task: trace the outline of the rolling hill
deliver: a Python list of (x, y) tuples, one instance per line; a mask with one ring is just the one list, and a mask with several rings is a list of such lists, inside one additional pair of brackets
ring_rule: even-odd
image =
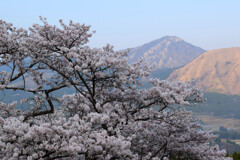
[(191, 62), (185, 66), (181, 68), (176, 70), (169, 76), (168, 80), (180, 80), (184, 81), (193, 80), (199, 88), (203, 89), (204, 91), (235, 95), (240, 95), (240, 47), (235, 47), (233, 48), (229, 48), (219, 49), (208, 51), (204, 53)]

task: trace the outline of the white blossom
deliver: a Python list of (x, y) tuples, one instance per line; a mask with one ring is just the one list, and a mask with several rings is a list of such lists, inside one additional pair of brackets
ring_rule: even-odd
[[(154, 160), (166, 160), (176, 158), (183, 158), (205, 160), (223, 160), (227, 159), (225, 150), (219, 150), (218, 146), (210, 146), (209, 144), (216, 136), (210, 132), (202, 130), (197, 120), (192, 117), (191, 113), (180, 107), (175, 106), (191, 105), (192, 103), (203, 101), (202, 93), (190, 83), (164, 81), (157, 79), (150, 79), (152, 87), (148, 89), (138, 89), (142, 79), (150, 74), (151, 68), (145, 66), (139, 61), (133, 64), (127, 64), (127, 52), (115, 52), (112, 45), (107, 45), (101, 49), (88, 47), (87, 43), (92, 35), (89, 31), (91, 26), (71, 22), (67, 25), (60, 20), (61, 27), (48, 24), (45, 18), (41, 17), (42, 25), (36, 23), (28, 30), (13, 27), (13, 25), (0, 19), (0, 67), (8, 68), (0, 73), (0, 90), (17, 90), (34, 95), (20, 101), (21, 106), (27, 110), (17, 110), (17, 101), (7, 104), (0, 102), (0, 159), (6, 160), (13, 159), (60, 159), (64, 160), (77, 159), (83, 160), (90, 159), (108, 160), (112, 159), (129, 160), (135, 159)], [(77, 93), (69, 95), (65, 94), (61, 97), (57, 97), (55, 92), (68, 87), (74, 88)], [(32, 87), (29, 82), (33, 83)]]

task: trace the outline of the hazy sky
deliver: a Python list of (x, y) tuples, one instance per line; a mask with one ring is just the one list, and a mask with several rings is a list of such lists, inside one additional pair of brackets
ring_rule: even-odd
[(175, 35), (195, 45), (207, 50), (218, 48), (234, 47), (240, 47), (240, 0), (143, 0), (74, 0), (0, 0), (0, 19), (13, 23), (15, 26), (27, 28), (33, 23), (39, 23), (39, 16), (47, 17), (49, 23), (58, 25), (58, 19), (63, 19), (66, 23), (70, 19), (76, 22), (84, 23), (92, 26), (92, 30), (96, 30), (96, 34), (91, 39), (89, 44), (93, 47), (101, 47), (107, 43), (114, 45), (116, 50), (139, 46), (145, 43), (162, 37), (166, 35)]

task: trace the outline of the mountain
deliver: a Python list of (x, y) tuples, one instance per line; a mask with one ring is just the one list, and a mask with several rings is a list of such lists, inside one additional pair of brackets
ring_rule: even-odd
[(182, 66), (188, 63), (197, 57), (201, 54), (205, 52), (206, 51), (202, 49), (184, 41), (184, 40), (174, 36), (166, 36), (164, 37), (135, 48), (130, 49), (130, 52), (128, 53), (129, 57), (129, 62), (131, 63), (136, 61), (139, 59), (143, 58), (144, 62), (148, 64), (148, 65), (152, 65), (155, 64), (158, 69), (174, 68)]
[(202, 89), (209, 92), (215, 92), (234, 95), (240, 95), (240, 48), (235, 47), (233, 48), (218, 49), (205, 52), (190, 63), (183, 67), (174, 71), (168, 78), (170, 80), (180, 80), (185, 81), (190, 80), (194, 80), (197, 86)]

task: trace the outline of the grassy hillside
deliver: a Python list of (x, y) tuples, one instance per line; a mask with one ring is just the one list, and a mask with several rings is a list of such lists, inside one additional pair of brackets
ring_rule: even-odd
[(206, 92), (204, 95), (204, 97), (208, 100), (205, 102), (200, 104), (196, 107), (194, 107), (188, 108), (194, 112), (200, 113), (201, 114), (205, 114), (215, 116), (219, 116), (227, 118), (236, 118), (240, 119), (240, 96), (234, 95), (235, 96), (223, 94), (217, 93), (210, 92), (212, 93)]
[(184, 81), (193, 80), (197, 86), (207, 92), (214, 92), (226, 94), (236, 95), (240, 95), (240, 47), (234, 47), (232, 48), (228, 48), (211, 50), (204, 53), (183, 67), (174, 71), (169, 77), (168, 79), (173, 80), (180, 80)]

